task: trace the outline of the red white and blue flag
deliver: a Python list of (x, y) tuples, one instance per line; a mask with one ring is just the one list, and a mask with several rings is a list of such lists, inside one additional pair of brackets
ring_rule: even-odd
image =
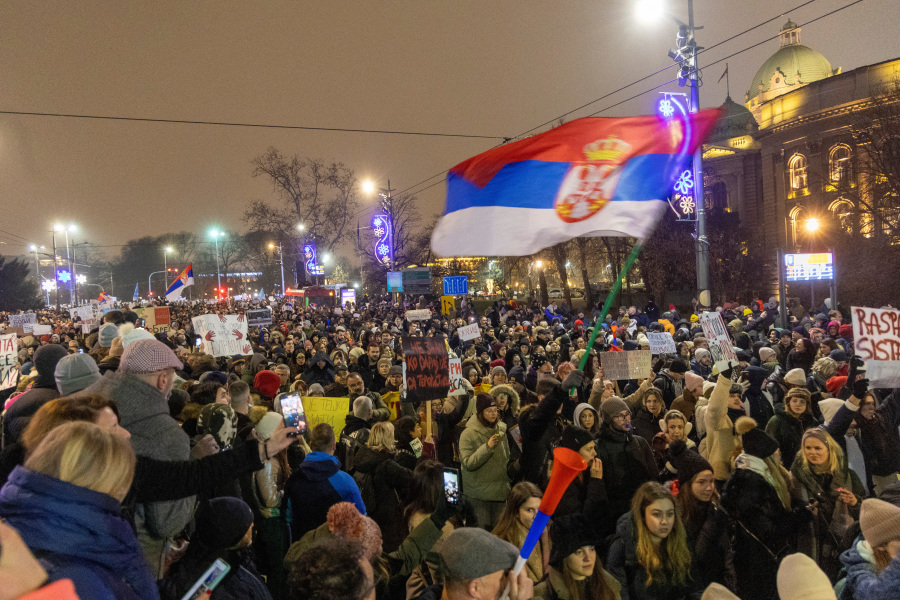
[(174, 280), (165, 293), (167, 301), (173, 301), (181, 297), (182, 293), (187, 286), (194, 285), (192, 262), (181, 273), (178, 278)]
[(98, 302), (102, 303), (110, 299), (110, 295), (104, 290), (102, 290), (97, 300)]
[(523, 256), (578, 236), (626, 236), (644, 239), (650, 236), (677, 175), (719, 119), (719, 110), (704, 110), (685, 119), (648, 116), (622, 118), (584, 118), (566, 123), (553, 130), (489, 150), (465, 161), (449, 171), (446, 208), (432, 235), (432, 248), (439, 256)]

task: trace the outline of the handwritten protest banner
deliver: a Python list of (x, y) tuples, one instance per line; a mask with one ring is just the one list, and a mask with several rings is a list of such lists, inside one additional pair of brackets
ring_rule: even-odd
[(247, 310), (247, 324), (250, 326), (257, 326), (271, 324), (273, 321), (273, 317), (271, 308), (265, 308), (261, 309)]
[(14, 330), (15, 333), (21, 336), (32, 334), (33, 326), (36, 321), (36, 313), (23, 313), (25, 314), (9, 315), (9, 322), (10, 330)]
[(717, 368), (721, 372), (731, 367), (738, 366), (739, 363), (721, 314), (717, 312), (703, 312), (700, 317), (700, 323), (708, 343), (709, 350)]
[(93, 319), (88, 319), (90, 320), (85, 320), (81, 322), (82, 334), (90, 334), (92, 330), (97, 322)]
[(155, 334), (158, 333), (168, 333), (171, 321), (170, 316), (169, 307), (164, 307), (136, 308), (134, 311), (140, 319), (145, 319), (144, 327)]
[(450, 388), (448, 396), (465, 395), (466, 391), (462, 383), (463, 375), (462, 377), (461, 359), (455, 358), (457, 359), (449, 359), (449, 370)]
[(854, 344), (857, 355), (866, 362), (866, 375), (872, 387), (896, 388), (900, 386), (900, 310), (892, 309), (878, 309), (863, 307), (851, 307), (853, 322)]
[(427, 320), (431, 318), (432, 314), (429, 309), (422, 309), (418, 310), (406, 310), (406, 319), (410, 321), (418, 321)]
[(657, 355), (667, 353), (676, 353), (676, 348), (674, 340), (670, 333), (665, 333), (648, 332), (646, 335), (649, 341), (651, 353)]
[(309, 396), (301, 398), (308, 425), (310, 430), (320, 423), (327, 423), (333, 428), (335, 439), (339, 439), (345, 424), (346, 417), (350, 412), (350, 398), (316, 397)]
[(424, 338), (402, 337), (402, 346), (406, 359), (406, 369), (405, 373), (407, 390), (407, 401), (414, 402), (437, 399), (441, 399), (447, 397), (450, 387), (449, 372), (449, 358), (444, 340), (440, 338)]
[(203, 340), (202, 347), (204, 352), (213, 356), (232, 356), (237, 354), (246, 355), (252, 354), (252, 346), (248, 338), (247, 324), (244, 315), (222, 315), (210, 314), (192, 318), (193, 328)]
[(15, 386), (17, 382), (19, 372), (16, 367), (17, 363), (17, 334), (13, 333), (0, 336), (0, 390), (4, 390)]
[(650, 377), (652, 362), (652, 352), (648, 350), (639, 350), (635, 351), (615, 351), (598, 353), (598, 357), (603, 368), (605, 378), (612, 380), (642, 379)]
[(43, 325), (34, 323), (33, 327), (32, 332), (34, 336), (48, 335), (52, 335), (52, 327), (49, 325)]
[(478, 323), (475, 323), (457, 328), (457, 332), (461, 341), (466, 341), (470, 340), (475, 339), (481, 336), (481, 335)]

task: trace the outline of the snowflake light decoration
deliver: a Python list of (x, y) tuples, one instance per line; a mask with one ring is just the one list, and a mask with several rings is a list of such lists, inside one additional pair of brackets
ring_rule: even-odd
[(379, 238), (383, 237), (385, 233), (385, 229), (382, 227), (376, 227), (373, 232), (375, 236)]
[(54, 291), (56, 288), (56, 282), (52, 280), (47, 279), (42, 282), (41, 287), (46, 291)]
[(58, 272), (58, 280), (63, 283), (67, 283), (71, 281), (72, 277), (71, 278), (71, 273), (65, 270), (63, 270)]
[(664, 117), (669, 118), (673, 116), (675, 109), (671, 101), (667, 98), (660, 101), (659, 106), (659, 111)]
[(382, 256), (386, 256), (389, 252), (389, 247), (385, 244), (380, 244), (378, 247), (378, 254)]
[(78, 274), (77, 276), (76, 274), (76, 283), (81, 284), (85, 284), (86, 282), (86, 276), (82, 274)]
[(686, 196), (694, 186), (694, 183), (692, 177), (692, 172), (689, 170), (685, 170), (679, 177), (674, 186), (674, 189), (679, 193)]

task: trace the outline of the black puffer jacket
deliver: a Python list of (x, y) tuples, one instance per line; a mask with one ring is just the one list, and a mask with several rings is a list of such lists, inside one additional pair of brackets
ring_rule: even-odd
[(698, 501), (699, 510), (689, 520), (685, 520), (688, 546), (692, 551), (692, 576), (702, 590), (714, 582), (724, 585), (733, 591), (736, 587), (736, 582), (733, 551), (731, 545), (729, 517), (726, 512), (712, 503)]
[(382, 531), (384, 552), (388, 553), (396, 550), (408, 533), (402, 515), (402, 511), (411, 478), (411, 471), (399, 465), (390, 452), (378, 451), (365, 446), (358, 451), (354, 461), (354, 477), (359, 485), (363, 498), (367, 503), (367, 515), (378, 524)]
[(604, 481), (609, 499), (609, 509), (599, 529), (604, 536), (614, 532), (616, 522), (620, 516), (629, 511), (631, 499), (638, 488), (647, 481), (655, 481), (658, 475), (657, 464), (649, 443), (639, 436), (612, 429), (609, 425), (604, 423), (595, 444), (598, 458), (603, 462), (604, 472)]

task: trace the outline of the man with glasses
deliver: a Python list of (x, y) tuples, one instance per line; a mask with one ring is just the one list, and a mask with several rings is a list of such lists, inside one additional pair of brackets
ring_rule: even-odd
[(620, 398), (614, 396), (603, 401), (600, 407), (600, 411), (603, 421), (596, 445), (597, 458), (601, 459), (604, 466), (604, 479), (609, 499), (608, 510), (603, 521), (600, 525), (600, 531), (604, 536), (614, 532), (617, 519), (629, 510), (632, 497), (636, 491), (643, 483), (656, 479), (657, 473), (656, 462), (651, 448), (646, 440), (633, 434), (631, 423), (632, 414), (626, 403)]

